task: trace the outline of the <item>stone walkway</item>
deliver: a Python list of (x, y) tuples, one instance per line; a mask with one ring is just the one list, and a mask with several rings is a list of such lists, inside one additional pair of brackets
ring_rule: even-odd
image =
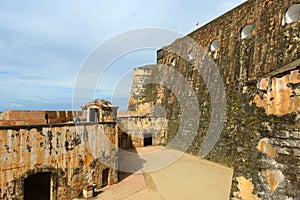
[[(184, 154), (178, 160), (169, 166), (154, 172), (146, 173), (132, 174), (117, 184), (101, 189), (101, 193), (96, 197), (91, 199), (104, 200), (139, 200), (143, 199), (148, 200), (157, 200), (161, 199), (168, 200), (193, 200), (197, 199), (202, 200), (228, 200), (230, 195), (231, 182), (233, 173), (232, 169), (220, 165), (192, 156)], [(135, 149), (140, 154), (157, 150), (164, 147), (146, 147)], [(167, 150), (174, 153), (174, 150)]]

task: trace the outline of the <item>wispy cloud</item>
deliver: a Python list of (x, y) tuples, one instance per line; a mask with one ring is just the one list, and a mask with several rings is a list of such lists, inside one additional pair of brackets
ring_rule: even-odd
[[(185, 34), (195, 29), (195, 24), (198, 20), (201, 25), (240, 3), (245, 1), (240, 0), (201, 1), (195, 0), (186, 1), (180, 0), (148, 0), (142, 1), (138, 0), (126, 1), (113, 0), (109, 1), (88, 0), (84, 1), (61, 1), (55, 0), (51, 1), (16, 0), (12, 1), (0, 1), (0, 67), (1, 91), (0, 110), (9, 109), (52, 109), (71, 108), (73, 85), (81, 65), (90, 52), (100, 43), (123, 32), (141, 28), (158, 27), (174, 30)], [(133, 68), (151, 62), (155, 62), (154, 49), (152, 54), (146, 53), (127, 57), (113, 63), (106, 75), (99, 83), (96, 94), (100, 96), (116, 95), (111, 91), (117, 91), (118, 99), (125, 99), (131, 83), (125, 84), (130, 81), (121, 77)], [(118, 85), (119, 81), (123, 83)]]

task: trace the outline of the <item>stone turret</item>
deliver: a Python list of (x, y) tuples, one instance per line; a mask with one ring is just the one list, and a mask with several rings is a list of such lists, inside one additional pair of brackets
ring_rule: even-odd
[(110, 102), (106, 100), (102, 99), (96, 99), (88, 103), (84, 106), (82, 108), (84, 115), (86, 116), (87, 122), (116, 122), (117, 120), (117, 111), (118, 107), (115, 106)]

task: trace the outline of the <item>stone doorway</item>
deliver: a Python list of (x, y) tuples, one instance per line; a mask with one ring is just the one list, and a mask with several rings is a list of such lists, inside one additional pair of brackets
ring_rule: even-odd
[(46, 172), (47, 173), (41, 173), (35, 174), (29, 177), (24, 180), (24, 200), (50, 200), (50, 196), (51, 178), (50, 173)]
[(102, 188), (108, 185), (109, 170), (110, 169), (104, 169), (102, 172)]
[(153, 145), (152, 144), (152, 134), (144, 134), (144, 147), (149, 146)]

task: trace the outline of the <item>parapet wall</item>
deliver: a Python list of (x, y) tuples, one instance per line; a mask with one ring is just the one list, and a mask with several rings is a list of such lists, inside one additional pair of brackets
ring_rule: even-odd
[(43, 124), (63, 123), (68, 122), (72, 122), (73, 120), (73, 116), (80, 116), (83, 114), (79, 111), (43, 111), (21, 110), (9, 110), (0, 114), (0, 126), (7, 126), (22, 125)]

